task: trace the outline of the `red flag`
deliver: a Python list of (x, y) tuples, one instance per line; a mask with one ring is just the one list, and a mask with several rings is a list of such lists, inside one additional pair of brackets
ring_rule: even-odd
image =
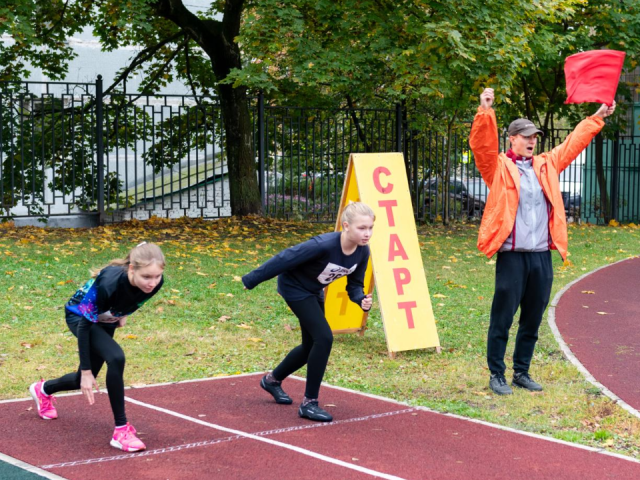
[(572, 55), (566, 58), (564, 69), (565, 73), (567, 97), (566, 104), (573, 103), (596, 102), (611, 106), (614, 100), (626, 52), (611, 50), (593, 50)]

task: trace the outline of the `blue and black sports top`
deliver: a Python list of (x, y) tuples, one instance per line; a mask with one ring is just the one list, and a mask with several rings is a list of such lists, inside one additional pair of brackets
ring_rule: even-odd
[(246, 288), (251, 289), (261, 283), (278, 275), (278, 291), (286, 301), (299, 301), (314, 295), (324, 299), (324, 288), (329, 284), (340, 277), (347, 276), (347, 285), (346, 290), (351, 301), (359, 305), (365, 297), (364, 290), (364, 278), (370, 252), (368, 246), (358, 246), (351, 255), (345, 255), (342, 250), (340, 239), (341, 232), (332, 232), (319, 235), (305, 242), (289, 248), (277, 254), (261, 266), (242, 277), (242, 281)]
[(133, 286), (129, 280), (126, 267), (120, 266), (108, 266), (103, 268), (95, 279), (91, 279), (74, 294), (65, 306), (67, 323), (71, 325), (78, 323), (77, 331), (81, 370), (90, 370), (90, 354), (89, 332), (92, 323), (98, 323), (103, 315), (107, 317), (123, 317), (132, 314), (159, 291), (163, 284), (164, 277), (152, 292), (146, 293), (137, 287)]

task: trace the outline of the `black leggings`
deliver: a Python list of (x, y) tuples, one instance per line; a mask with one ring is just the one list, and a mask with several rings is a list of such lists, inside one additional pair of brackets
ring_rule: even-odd
[(331, 351), (333, 340), (333, 334), (324, 314), (324, 301), (315, 296), (299, 301), (287, 303), (298, 319), (301, 326), (302, 344), (294, 348), (273, 371), (273, 376), (276, 380), (281, 381), (302, 367), (307, 363), (307, 378), (305, 396), (310, 399), (317, 399), (320, 387)]
[[(91, 325), (90, 336), (90, 350), (91, 369), (93, 376), (97, 377), (104, 363), (107, 362), (106, 384), (116, 426), (126, 425), (127, 421), (125, 412), (124, 389), (123, 375), (125, 366), (125, 354), (114, 338), (115, 327), (100, 323), (96, 323)], [(81, 371), (67, 374), (57, 379), (46, 381), (44, 387), (45, 393), (50, 395), (60, 392), (80, 389)], [(78, 323), (67, 324), (72, 333), (77, 336)]]

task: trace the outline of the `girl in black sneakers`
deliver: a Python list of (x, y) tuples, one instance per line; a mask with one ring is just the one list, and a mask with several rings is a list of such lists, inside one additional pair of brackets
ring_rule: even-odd
[(124, 326), (128, 317), (159, 291), (163, 283), (163, 273), (165, 265), (164, 255), (158, 246), (144, 242), (129, 252), (126, 258), (113, 260), (105, 268), (93, 272), (94, 277), (75, 293), (65, 306), (66, 322), (72, 333), (77, 337), (80, 362), (79, 370), (56, 379), (47, 381), (42, 380), (31, 385), (29, 389), (35, 402), (39, 416), (46, 420), (57, 419), (57, 412), (53, 404), (55, 392), (81, 389), (90, 405), (94, 404), (93, 388), (99, 390), (95, 378), (106, 361), (107, 365), (106, 384), (115, 422), (115, 428), (110, 444), (124, 451), (133, 452), (147, 448), (137, 436), (134, 427), (128, 423), (125, 413), (124, 386), (123, 376), (126, 359), (121, 348), (113, 338), (116, 328)]
[(301, 323), (302, 344), (292, 350), (274, 370), (261, 379), (261, 387), (272, 395), (278, 404), (291, 404), (292, 400), (281, 387), (281, 381), (307, 364), (307, 378), (305, 396), (298, 412), (300, 417), (318, 421), (333, 421), (332, 416), (318, 405), (318, 395), (332, 346), (333, 335), (324, 314), (324, 288), (339, 277), (347, 276), (347, 292), (351, 301), (361, 306), (364, 311), (369, 311), (372, 304), (371, 295), (364, 295), (364, 277), (369, 257), (368, 243), (371, 236), (375, 218), (374, 212), (367, 205), (357, 202), (346, 205), (341, 218), (343, 231), (323, 234), (281, 252), (242, 278), (245, 288), (252, 289), (262, 282), (278, 276), (278, 291)]

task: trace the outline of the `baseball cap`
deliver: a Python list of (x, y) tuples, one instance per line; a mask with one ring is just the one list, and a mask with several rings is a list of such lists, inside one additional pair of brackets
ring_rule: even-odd
[(508, 130), (508, 136), (514, 136), (520, 134), (524, 136), (529, 136), (537, 133), (544, 136), (544, 132), (537, 128), (533, 123), (533, 122), (525, 118), (520, 118), (515, 120), (509, 125)]

